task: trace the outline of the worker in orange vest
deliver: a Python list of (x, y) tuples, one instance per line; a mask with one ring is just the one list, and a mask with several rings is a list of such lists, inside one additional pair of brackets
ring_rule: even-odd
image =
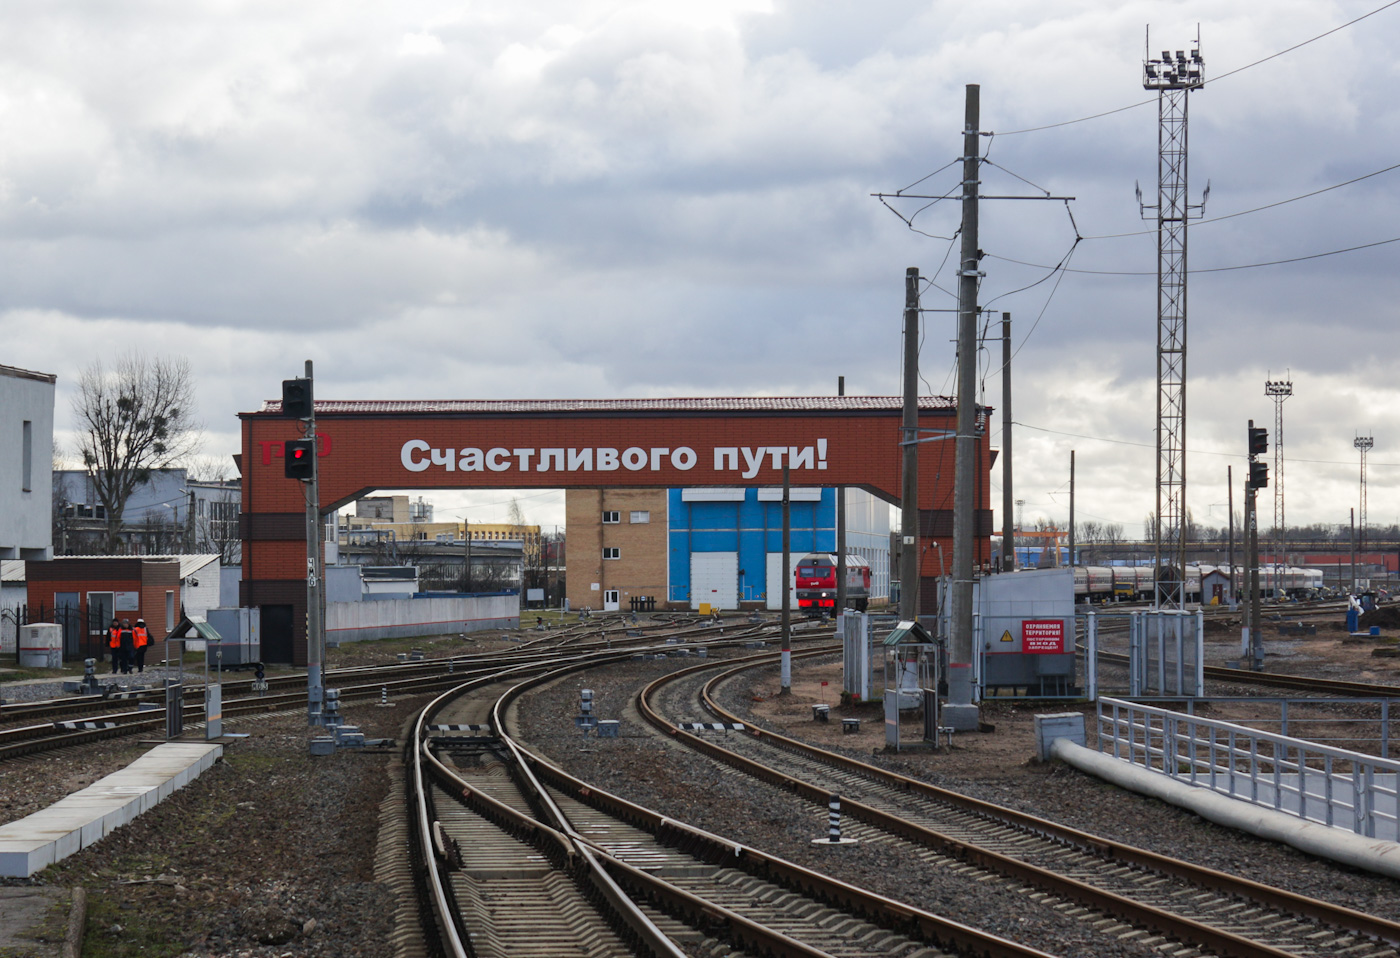
[(126, 674), (131, 674), (133, 665), (134, 649), (134, 632), (129, 619), (122, 619), (119, 631), (119, 647), (118, 654), (121, 658), (121, 673)]
[(118, 672), (120, 656), (120, 642), (121, 626), (119, 620), (114, 617), (109, 628), (109, 640), (108, 645), (111, 650), (112, 668), (112, 675)]
[(135, 662), (138, 673), (144, 671), (144, 661), (147, 647), (150, 642), (149, 633), (144, 619), (138, 618), (133, 633), (135, 652)]

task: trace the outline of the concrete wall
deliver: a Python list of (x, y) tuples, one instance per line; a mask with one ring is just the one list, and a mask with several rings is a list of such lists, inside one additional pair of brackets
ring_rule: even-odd
[(517, 628), (519, 624), (519, 596), (401, 599), (366, 602), (326, 603), (326, 634), (328, 643), (427, 636), (476, 631), (495, 628)]
[(55, 376), (0, 365), (0, 450), (5, 451), (0, 457), (0, 558), (42, 560), (52, 558), (52, 471), (54, 386)]
[[(180, 598), (187, 615), (204, 617), (210, 608), (219, 608), (222, 591), (220, 569), (217, 561), (208, 564), (184, 579)], [(194, 586), (191, 580), (197, 580), (199, 584)]]

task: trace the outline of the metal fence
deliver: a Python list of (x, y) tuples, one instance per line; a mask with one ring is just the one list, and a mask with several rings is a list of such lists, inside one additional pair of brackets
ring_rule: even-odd
[[(1233, 721), (1254, 728), (1264, 728), (1286, 737), (1301, 738), (1313, 743), (1324, 744), (1386, 758), (1400, 757), (1392, 755), (1393, 744), (1400, 740), (1395, 725), (1400, 722), (1400, 700), (1393, 698), (1328, 698), (1249, 696), (1215, 696), (1199, 699), (1178, 696), (1140, 697), (1133, 697), (1138, 704), (1154, 704), (1195, 715), (1198, 709), (1229, 709), (1237, 713)], [(1243, 710), (1251, 713), (1246, 717), (1238, 716)]]
[(1102, 696), (1098, 702), (1094, 747), (1118, 759), (1183, 782), (1321, 824), (1348, 829), (1362, 836), (1400, 841), (1400, 762), (1231, 723)]
[(44, 623), (60, 624), (63, 630), (63, 656), (65, 660), (76, 660), (91, 657), (102, 659), (107, 653), (107, 632), (111, 617), (110, 607), (85, 605), (49, 607), (41, 604), (36, 606), (26, 605), (0, 610), (0, 648), (7, 654), (18, 656), (17, 641), (19, 630), (24, 625)]

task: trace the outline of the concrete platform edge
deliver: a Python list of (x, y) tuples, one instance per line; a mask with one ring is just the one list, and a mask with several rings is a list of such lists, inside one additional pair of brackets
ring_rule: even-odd
[(181, 786), (192, 780), (222, 757), (223, 745), (208, 743), (165, 743), (152, 749), (128, 766), (32, 815), (0, 826), (0, 877), (25, 878), (95, 842), (173, 793), (178, 778)]

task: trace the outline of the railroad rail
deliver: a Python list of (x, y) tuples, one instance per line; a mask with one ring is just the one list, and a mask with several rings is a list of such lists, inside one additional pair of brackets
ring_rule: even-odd
[[(524, 690), (562, 674), (560, 670), (526, 680), (500, 694), (485, 681), (443, 695), (422, 712), (412, 736), (418, 857), (427, 864), (424, 884), (448, 955), (572, 955), (569, 944), (586, 936), (593, 956), (633, 955), (637, 949), (598, 929), (614, 928), (655, 955), (681, 955), (674, 939), (687, 939), (701, 952), (716, 937), (754, 954), (816, 958), (833, 954), (892, 955), (983, 955), (992, 958), (1030, 958), (1046, 954), (883, 897), (684, 824), (610, 794), (563, 772), (504, 733), (506, 707)], [(453, 742), (430, 728), (440, 719), (495, 730)], [(518, 877), (503, 888), (504, 871)]]
[[(832, 794), (840, 794), (842, 811), (892, 836), (1094, 910), (1090, 920), (1111, 916), (1216, 954), (1243, 956), (1343, 954), (1356, 957), (1393, 955), (1400, 942), (1400, 923), (1344, 908), (1082, 832), (1040, 818), (968, 797), (750, 725), (749, 734), (720, 741), (686, 733), (652, 705), (660, 689), (684, 679), (700, 677), (718, 667), (709, 663), (658, 679), (637, 695), (637, 708), (659, 731), (750, 775), (824, 806)], [(756, 656), (705, 681), (697, 692), (706, 712), (724, 721), (750, 721), (721, 706), (713, 689), (747, 669), (773, 662), (770, 656)]]
[[(685, 643), (693, 641), (712, 642), (718, 636), (728, 636), (731, 640), (770, 638), (777, 627), (773, 624), (721, 623), (685, 617), (637, 625), (615, 620), (600, 621), (586, 620), (563, 629), (544, 632), (506, 650), (491, 652), (468, 652), (445, 657), (327, 670), (324, 681), (328, 687), (390, 681), (412, 675), (435, 673), (444, 668), (461, 670), (529, 659), (547, 659), (561, 650), (593, 650), (652, 645), (658, 638)], [(121, 703), (164, 702), (164, 688), (156, 687), (104, 695), (72, 695), (60, 698), (0, 705), (0, 728), (47, 718), (69, 719), (109, 710)], [(267, 676), (267, 691), (306, 692), (305, 672)], [(251, 678), (222, 678), (221, 682), (226, 699), (254, 694)], [(185, 681), (185, 699), (190, 702), (202, 702), (203, 688), (199, 672), (190, 670)], [(809, 628), (805, 623), (793, 626), (797, 634)]]
[[(1215, 681), (1233, 684), (1270, 687), (1349, 697), (1372, 698), (1400, 697), (1400, 685), (1356, 682), (1309, 676), (1292, 675), (1208, 665), (1202, 667), (1204, 677)], [(1130, 662), (1127, 654), (1098, 651), (1099, 661), (1125, 666)]]
[[(479, 653), (380, 666), (339, 669), (328, 673), (345, 702), (379, 697), (385, 692), (395, 697), (429, 694), (453, 687), (471, 678), (518, 666), (542, 669), (559, 665), (563, 654), (576, 661), (609, 662), (622, 653), (634, 654), (640, 649), (660, 654), (695, 645), (718, 649), (773, 638), (778, 626), (769, 624), (735, 628), (732, 623), (728, 627), (708, 625), (665, 630), (659, 634), (593, 641), (537, 642), (501, 653)], [(165, 722), (164, 709), (140, 709), (140, 702), (164, 704), (164, 689), (152, 689), (147, 696), (131, 699), (47, 700), (26, 711), (18, 707), (6, 716), (11, 723), (25, 717), (33, 723), (0, 729), (0, 761), (115, 737), (162, 730)], [(267, 693), (252, 693), (250, 682), (225, 683), (222, 712), (225, 719), (253, 714), (306, 709), (305, 674), (269, 678)], [(203, 688), (195, 685), (185, 689), (184, 719), (192, 728), (203, 721)], [(792, 641), (799, 645), (813, 642), (813, 634), (803, 635), (795, 633)], [(659, 636), (674, 644), (655, 645)], [(64, 727), (81, 719), (83, 727)]]

